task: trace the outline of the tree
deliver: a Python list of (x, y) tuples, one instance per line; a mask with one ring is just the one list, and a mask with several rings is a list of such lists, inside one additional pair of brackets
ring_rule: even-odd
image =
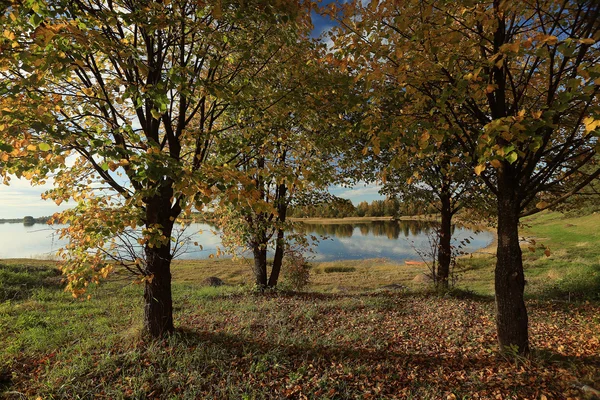
[(341, 61), (351, 63), (367, 80), (392, 82), (397, 90), (381, 94), (401, 104), (402, 124), (406, 128), (427, 125), (429, 121), (420, 118), (425, 111), (445, 121), (444, 125), (427, 127), (432, 136), (449, 137), (461, 145), (464, 159), (474, 164), (474, 169), (496, 198), (498, 245), (495, 279), (498, 341), (501, 349), (514, 348), (523, 354), (529, 350), (527, 311), (523, 299), (525, 282), (518, 230), (520, 218), (540, 211), (563, 201), (600, 176), (600, 168), (586, 174), (578, 174), (594, 157), (598, 150), (600, 70), (600, 4), (594, 0), (494, 1), (470, 1), (444, 2), (415, 0), (399, 3), (391, 1), (373, 2), (363, 7), (358, 1), (347, 7), (337, 44), (349, 57), (338, 56)]
[(357, 216), (362, 217), (366, 216), (368, 212), (369, 206), (369, 204), (365, 201), (363, 201), (359, 203), (357, 207)]
[[(472, 210), (484, 198), (485, 193), (477, 187), (473, 170), (460, 156), (458, 146), (454, 146), (447, 138), (442, 142), (434, 142), (426, 131), (416, 140), (419, 144), (419, 151), (416, 155), (408, 148), (390, 146), (387, 151), (383, 150), (380, 155), (378, 168), (383, 178), (384, 184), (380, 192), (384, 194), (402, 197), (403, 201), (419, 205), (424, 209), (431, 205), (440, 216), (440, 223), (437, 233), (436, 244), (438, 248), (436, 252), (437, 259), (436, 268), (432, 271), (434, 283), (444, 288), (448, 287), (452, 257), (452, 222), (455, 214), (468, 205)], [(431, 152), (435, 149), (442, 150), (436, 153), (427, 152), (426, 147), (431, 147)], [(414, 142), (409, 135), (409, 143)]]
[[(62, 231), (71, 240), (64, 253), (64, 270), (68, 276), (68, 286), (77, 297), (90, 282), (106, 276), (116, 266), (124, 267), (136, 275), (145, 287), (144, 329), (152, 336), (159, 337), (173, 330), (170, 265), (173, 256), (174, 226), (179, 216), (214, 200), (219, 192), (230, 190), (240, 192), (237, 170), (226, 167), (214, 146), (235, 127), (226, 117), (230, 106), (236, 104), (268, 68), (269, 63), (278, 56), (282, 44), (295, 38), (295, 19), (299, 4), (290, 0), (271, 5), (261, 1), (207, 3), (183, 0), (165, 2), (120, 0), (107, 1), (83, 0), (45, 2), (36, 0), (25, 3), (15, 2), (7, 12), (11, 21), (3, 34), (13, 52), (3, 60), (2, 78), (5, 92), (16, 107), (2, 110), (2, 119), (12, 126), (20, 126), (29, 139), (19, 145), (36, 147), (47, 162), (45, 167), (29, 168), (27, 177), (42, 179), (50, 169), (56, 168), (56, 188), (45, 195), (57, 202), (73, 198), (79, 205), (54, 219), (70, 225)], [(140, 250), (125, 260), (119, 258), (117, 238), (130, 235)]]
[[(251, 249), (254, 257), (253, 270), (257, 288), (276, 287), (284, 257), (290, 242), (305, 243), (300, 234), (289, 236), (290, 225), (287, 221), (288, 209), (291, 203), (302, 198), (315, 197), (338, 179), (334, 161), (340, 152), (343, 143), (338, 132), (338, 120), (340, 97), (345, 91), (337, 89), (349, 79), (332, 73), (314, 60), (319, 58), (324, 46), (309, 39), (309, 30), (301, 40), (290, 44), (283, 52), (287, 55), (281, 63), (271, 66), (269, 73), (261, 82), (260, 91), (253, 92), (247, 101), (257, 106), (252, 109), (256, 112), (248, 112), (248, 108), (234, 109), (231, 115), (238, 121), (238, 132), (221, 143), (230, 152), (239, 154), (239, 171), (244, 175), (254, 201), (237, 201), (233, 207), (228, 207), (220, 213), (224, 239), (231, 251), (239, 247)], [(269, 275), (267, 253), (269, 247), (274, 248), (274, 256)], [(337, 209), (328, 204), (329, 211), (337, 213)]]

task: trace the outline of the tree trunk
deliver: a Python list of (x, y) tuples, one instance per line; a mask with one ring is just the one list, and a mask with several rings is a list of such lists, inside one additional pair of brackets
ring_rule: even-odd
[(271, 289), (277, 285), (280, 273), (283, 260), (285, 243), (284, 240), (284, 231), (281, 229), (277, 229), (277, 240), (272, 269), (269, 279), (268, 285)]
[(497, 260), (495, 272), (495, 284), (498, 340), (501, 351), (516, 348), (519, 353), (523, 354), (529, 352), (528, 333), (528, 318), (523, 296), (525, 283), (522, 259), (522, 254), (519, 243), (518, 226), (519, 222), (520, 202), (518, 194), (516, 178), (512, 172), (510, 164), (506, 163), (504, 167), (498, 171), (498, 224), (497, 231), (498, 237)]
[[(285, 234), (284, 229), (278, 228), (277, 233), (276, 246), (273, 264), (269, 279), (268, 286), (272, 288), (277, 285), (283, 260), (285, 247), (285, 242), (284, 238)], [(277, 193), (277, 218), (280, 223), (284, 223), (287, 216), (287, 201), (286, 197), (287, 189), (286, 185), (283, 183), (278, 186)], [(283, 152), (283, 162), (285, 159), (285, 152)]]
[[(144, 250), (146, 258), (146, 272), (151, 278), (146, 281), (144, 295), (145, 304), (144, 313), (144, 331), (153, 337), (160, 338), (174, 330), (170, 267), (171, 261), (171, 251), (170, 240), (158, 245), (146, 244)], [(179, 215), (180, 211), (178, 204), (171, 206), (171, 198), (174, 191), (166, 181), (164, 186), (160, 189), (158, 195), (145, 199), (146, 207), (146, 216), (145, 223), (146, 227), (160, 225), (162, 231), (162, 235), (169, 239), (172, 233), (175, 218)]]
[(170, 260), (170, 245), (158, 248), (154, 248), (146, 247), (145, 251), (147, 262), (147, 272), (154, 277), (150, 280), (146, 281), (144, 295), (145, 302), (144, 325), (144, 330), (151, 336), (155, 338), (159, 338), (164, 336), (174, 330), (171, 285)]
[(256, 285), (261, 291), (267, 287), (267, 251), (266, 244), (256, 243), (253, 244), (254, 266), (253, 270), (254, 272)]
[(451, 257), (452, 253), (451, 244), (451, 240), (452, 234), (451, 230), (452, 214), (450, 194), (442, 189), (442, 192), (440, 197), (441, 203), (441, 224), (439, 230), (438, 268), (436, 283), (439, 287), (448, 288), (450, 271)]

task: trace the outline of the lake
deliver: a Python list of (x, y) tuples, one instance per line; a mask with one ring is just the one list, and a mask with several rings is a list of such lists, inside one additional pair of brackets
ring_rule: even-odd
[[(414, 248), (428, 249), (428, 234), (434, 227), (430, 223), (418, 221), (376, 221), (372, 222), (333, 224), (298, 224), (298, 230), (321, 239), (309, 256), (316, 261), (329, 261), (349, 259), (387, 258), (396, 261), (413, 260), (420, 260)], [(0, 224), (0, 239), (5, 245), (0, 248), (0, 258), (50, 258), (66, 242), (59, 239), (54, 227), (40, 224), (30, 226), (14, 223)], [(186, 229), (185, 234), (191, 236), (191, 240), (200, 243), (203, 247), (188, 246), (185, 252), (179, 255), (178, 259), (204, 259), (215, 253), (221, 242), (219, 236), (214, 233), (215, 228), (207, 224), (193, 223)], [(455, 242), (468, 238), (470, 242), (463, 250), (470, 252), (489, 246), (493, 239), (492, 233), (486, 231), (476, 232), (456, 225), (453, 229), (453, 238)], [(252, 258), (249, 252), (245, 257)]]

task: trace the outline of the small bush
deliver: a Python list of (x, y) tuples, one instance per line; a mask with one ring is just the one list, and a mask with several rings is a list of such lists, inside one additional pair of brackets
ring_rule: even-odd
[(311, 267), (301, 252), (291, 251), (286, 254), (286, 257), (284, 263), (284, 276), (285, 284), (290, 286), (294, 290), (301, 290), (310, 284), (310, 271)]
[(325, 267), (324, 270), (325, 273), (347, 273), (356, 271), (356, 268), (354, 267), (334, 266), (330, 266), (332, 267)]

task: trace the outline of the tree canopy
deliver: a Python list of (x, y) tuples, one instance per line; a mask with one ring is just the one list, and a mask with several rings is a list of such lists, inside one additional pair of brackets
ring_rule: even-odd
[[(55, 188), (45, 195), (58, 203), (70, 199), (77, 201), (77, 206), (54, 219), (69, 223), (62, 233), (71, 240), (63, 254), (65, 271), (74, 294), (79, 295), (88, 283), (106, 275), (118, 264), (139, 276), (146, 286), (146, 329), (156, 337), (173, 329), (170, 284), (170, 262), (177, 244), (173, 229), (178, 216), (210, 203), (222, 192), (246, 190), (237, 183), (243, 178), (218, 151), (218, 144), (239, 124), (228, 116), (229, 108), (242, 104), (252, 110), (249, 94), (259, 87), (271, 64), (280, 57), (287, 57), (282, 49), (298, 42), (303, 21), (297, 2), (221, 2), (207, 3), (183, 0), (164, 2), (119, 0), (113, 1), (78, 0), (71, 1), (15, 3), (4, 13), (10, 24), (5, 25), (4, 41), (11, 51), (2, 55), (4, 102), (12, 101), (12, 106), (3, 108), (2, 118), (23, 138), (11, 144), (15, 149), (36, 150), (45, 161), (42, 165), (29, 165), (23, 174), (41, 180), (54, 170)], [(122, 253), (123, 237), (128, 251)]]
[[(598, 149), (599, 126), (600, 52), (597, 42), (600, 38), (600, 8), (595, 1), (554, 0), (509, 2), (496, 0), (444, 2), (419, 0), (399, 3), (390, 1), (353, 2), (345, 6), (339, 29), (334, 35), (337, 51), (333, 53), (335, 61), (344, 69), (351, 68), (357, 77), (366, 81), (372, 111), (366, 124), (380, 127), (370, 136), (370, 145), (377, 149), (388, 131), (410, 132), (411, 128), (419, 128), (424, 136), (435, 140), (421, 146), (415, 141), (414, 146), (424, 151), (448, 137), (461, 146), (463, 159), (473, 164), (473, 168), (497, 199), (499, 245), (496, 272), (496, 295), (499, 343), (503, 347), (515, 346), (522, 352), (528, 351), (527, 315), (523, 301), (524, 277), (518, 238), (519, 217), (537, 212), (561, 201), (582, 188), (600, 175), (600, 168), (584, 174), (581, 169), (592, 162)], [(382, 129), (379, 124), (380, 116), (390, 103), (396, 104), (399, 117)]]

